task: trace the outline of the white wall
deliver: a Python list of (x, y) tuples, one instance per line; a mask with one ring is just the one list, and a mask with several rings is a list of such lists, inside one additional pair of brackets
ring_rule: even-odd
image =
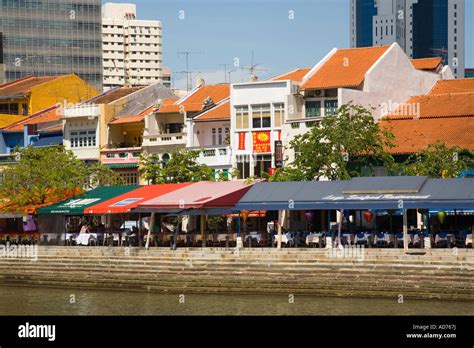
[[(92, 121), (88, 118), (84, 117), (79, 117), (71, 119), (67, 119), (64, 123), (63, 143), (66, 149), (70, 150), (76, 155), (78, 159), (85, 160), (99, 160), (100, 158), (99, 138), (100, 130), (100, 125), (96, 116)], [(70, 133), (76, 131), (87, 131), (90, 130), (96, 130), (96, 146), (92, 147), (77, 147), (71, 148)]]

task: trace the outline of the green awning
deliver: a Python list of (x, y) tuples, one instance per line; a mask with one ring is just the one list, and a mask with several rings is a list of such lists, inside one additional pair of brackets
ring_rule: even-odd
[(138, 168), (139, 163), (130, 163), (126, 164), (105, 164), (105, 166), (111, 169), (119, 169), (134, 168)]
[(114, 186), (100, 187), (51, 206), (42, 208), (38, 210), (38, 214), (51, 214), (74, 215), (83, 215), (84, 209), (120, 195), (139, 188), (139, 186), (133, 185), (128, 186)]

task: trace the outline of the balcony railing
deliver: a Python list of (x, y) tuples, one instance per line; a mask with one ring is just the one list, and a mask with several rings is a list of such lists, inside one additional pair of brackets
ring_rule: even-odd
[(188, 148), (186, 149), (200, 151), (199, 157), (197, 159), (198, 164), (205, 164), (212, 167), (223, 166), (231, 166), (231, 150), (229, 145), (217, 145), (219, 146), (199, 147)]
[(139, 163), (140, 161), (141, 147), (132, 147), (128, 148), (123, 148), (107, 149), (101, 150), (101, 162), (104, 164), (132, 164)]
[(65, 118), (86, 117), (98, 117), (100, 114), (100, 109), (99, 105), (77, 105), (77, 106), (65, 108), (64, 111), (64, 116)]
[(146, 136), (144, 138), (144, 145), (153, 146), (179, 145), (185, 145), (187, 140), (186, 139), (186, 133), (170, 133), (168, 134), (161, 134)]

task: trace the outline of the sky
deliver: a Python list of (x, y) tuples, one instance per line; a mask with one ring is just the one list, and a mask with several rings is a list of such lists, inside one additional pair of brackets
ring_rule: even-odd
[[(199, 77), (203, 78), (207, 84), (229, 82), (229, 70), (231, 82), (247, 81), (250, 75), (248, 69), (241, 69), (251, 65), (253, 52), (254, 58), (253, 62), (259, 69), (254, 74), (263, 79), (280, 74), (298, 67), (309, 67), (314, 65), (334, 47), (343, 48), (349, 47), (349, 0), (127, 0), (113, 0), (109, 2), (135, 3), (137, 7), (137, 19), (161, 20), (163, 32), (163, 63), (173, 71), (173, 87), (184, 88), (186, 84), (186, 62), (185, 55), (178, 52), (189, 52), (189, 70), (193, 72), (190, 79), (194, 85)], [(465, 0), (465, 36), (466, 44), (465, 49), (466, 67), (474, 67), (474, 0)]]

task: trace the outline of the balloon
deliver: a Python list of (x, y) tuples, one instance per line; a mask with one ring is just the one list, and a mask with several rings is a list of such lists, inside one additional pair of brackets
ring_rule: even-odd
[(305, 217), (307, 222), (310, 223), (312, 222), (313, 214), (313, 212), (311, 211), (306, 211), (305, 213)]
[(439, 220), (442, 225), (446, 217), (446, 213), (443, 211), (439, 211), (437, 214)]
[(371, 211), (365, 211), (363, 214), (363, 215), (368, 223), (370, 224), (374, 215)]
[(249, 215), (249, 211), (245, 210), (242, 210), (241, 213), (242, 219), (243, 217), (243, 219), (245, 223)]

